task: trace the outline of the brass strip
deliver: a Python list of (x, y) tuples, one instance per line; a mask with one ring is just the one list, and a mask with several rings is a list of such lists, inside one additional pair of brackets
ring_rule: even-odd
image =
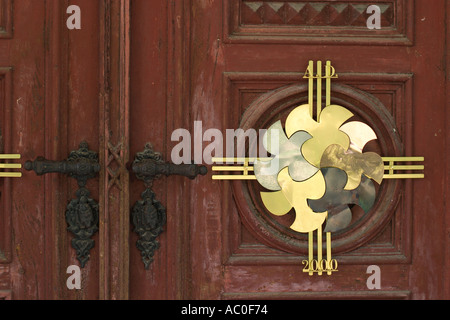
[(22, 165), (20, 164), (0, 164), (0, 169), (18, 169), (22, 168)]
[(326, 64), (326, 103), (325, 107), (331, 105), (331, 61), (327, 61)]
[(317, 252), (318, 270), (318, 275), (322, 275), (322, 263), (321, 265), (322, 257), (322, 227), (319, 227), (317, 230)]
[(214, 180), (257, 180), (255, 175), (213, 175), (212, 178)]
[(383, 176), (383, 179), (422, 179), (426, 176), (423, 174), (388, 174)]
[(420, 170), (424, 170), (425, 168), (425, 166), (423, 165), (394, 165), (390, 166), (384, 166), (384, 170)]
[(18, 178), (22, 177), (22, 173), (5, 172), (0, 172), (0, 177), (5, 178)]
[(313, 231), (312, 231), (308, 233), (308, 244), (309, 262), (309, 275), (311, 276), (313, 275), (313, 271), (311, 267), (311, 262), (312, 262), (314, 257), (313, 256), (314, 252), (313, 243)]
[[(327, 232), (326, 234), (327, 252), (327, 262), (329, 266), (331, 266), (332, 255), (331, 252), (331, 232)], [(327, 271), (327, 275), (332, 275), (331, 267), (330, 270)]]
[(310, 60), (312, 61), (309, 61), (309, 68), (308, 66), (309, 72), (309, 76), (310, 74), (309, 81), (308, 101), (308, 102), (310, 109), (310, 113), (311, 117), (313, 117), (314, 101), (314, 96), (313, 98), (314, 92), (314, 61)]
[(0, 159), (21, 159), (21, 155), (19, 154), (1, 154), (0, 157)]
[(245, 167), (227, 166), (220, 167), (218, 166), (213, 166), (212, 169), (212, 171), (246, 171), (246, 170), (250, 171), (254, 171), (254, 167)]
[(227, 157), (223, 158), (217, 158), (213, 157), (212, 160), (213, 163), (230, 163), (228, 164), (235, 163), (239, 163), (243, 164), (247, 162), (250, 163), (254, 163), (256, 160), (261, 161), (269, 161), (273, 159), (274, 158), (267, 158), (269, 157), (263, 158), (231, 158)]
[(319, 121), (321, 112), (322, 112), (322, 63), (321, 61), (317, 61), (317, 106), (317, 121)]
[(405, 162), (418, 162), (418, 161), (422, 162), (426, 159), (423, 157), (382, 157), (383, 162), (400, 162), (398, 161)]

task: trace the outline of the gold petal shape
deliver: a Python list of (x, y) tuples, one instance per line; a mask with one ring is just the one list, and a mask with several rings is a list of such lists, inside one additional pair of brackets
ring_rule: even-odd
[(273, 214), (278, 216), (282, 216), (288, 213), (292, 208), (292, 206), (285, 196), (282, 191), (276, 191), (274, 192), (261, 192), (261, 196), (263, 203), (268, 210)]
[(283, 191), (281, 191), (287, 200), (295, 210), (296, 216), (294, 223), (289, 227), (297, 232), (306, 233), (319, 229), (325, 221), (327, 217), (327, 212), (314, 213), (308, 205), (307, 199), (320, 199), (325, 193), (325, 181), (321, 171), (319, 171), (312, 177), (306, 181), (298, 182), (294, 181), (289, 175), (288, 168), (284, 168), (278, 176), (278, 181)]
[(302, 105), (294, 109), (288, 116), (285, 123), (285, 128), (288, 139), (296, 132), (302, 130), (312, 134), (313, 131), (318, 128), (319, 124), (311, 117), (310, 112), (310, 107), (307, 103), (306, 105)]
[(324, 125), (338, 129), (342, 126), (342, 124), (353, 116), (353, 113), (347, 109), (341, 106), (337, 105), (330, 105), (323, 109), (320, 115), (319, 122), (322, 125)]
[[(313, 136), (313, 138), (305, 142), (302, 148), (302, 154), (307, 161), (318, 168), (320, 168), (320, 163), (323, 153), (327, 147), (333, 144), (341, 145), (346, 151), (350, 144), (350, 140), (346, 133), (339, 130), (340, 126), (347, 120), (353, 116), (352, 113), (343, 107), (336, 105), (329, 105), (322, 112), (318, 123), (313, 120), (309, 114), (307, 116), (316, 124), (314, 125), (309, 124), (309, 128), (304, 129)], [(295, 114), (305, 116), (304, 111)], [(294, 122), (295, 118), (290, 121)], [(303, 122), (309, 122), (304, 120), (303, 120)]]
[(369, 141), (377, 139), (376, 135), (372, 128), (366, 124), (362, 122), (357, 121), (353, 121), (345, 124), (340, 127), (340, 130), (348, 135), (350, 139), (350, 149), (356, 152), (361, 153), (365, 146)]
[(361, 184), (361, 175), (363, 174), (380, 184), (382, 181), (384, 173), (384, 164), (382, 158), (377, 154), (373, 152), (361, 153), (346, 153), (346, 149), (339, 145), (331, 145), (324, 151), (320, 164), (321, 168), (332, 167), (338, 168), (346, 172), (348, 177), (347, 183), (344, 190), (354, 190)]

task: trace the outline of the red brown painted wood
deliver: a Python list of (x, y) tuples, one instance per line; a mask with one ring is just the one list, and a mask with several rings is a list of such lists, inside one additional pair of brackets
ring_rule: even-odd
[[(444, 222), (446, 208), (443, 202), (427, 191), (433, 187), (440, 196), (445, 192), (442, 171), (435, 171), (445, 164), (445, 156), (439, 152), (444, 146), (443, 119), (435, 116), (445, 110), (445, 72), (441, 63), (445, 53), (443, 24), (446, 18), (442, 10), (429, 8), (423, 3), (415, 2), (415, 9), (410, 5), (399, 11), (407, 40), (396, 42), (394, 34), (384, 36), (382, 41), (370, 41), (370, 33), (342, 41), (340, 30), (330, 27), (326, 37), (317, 37), (309, 44), (306, 35), (301, 39), (280, 35), (278, 26), (266, 24), (257, 27), (243, 26), (239, 29), (221, 28), (230, 22), (243, 21), (225, 14), (243, 6), (220, 1), (199, 1), (190, 3), (190, 11), (184, 15), (184, 37), (190, 41), (187, 67), (190, 73), (186, 80), (190, 87), (185, 100), (190, 101), (190, 107), (185, 106), (185, 114), (191, 114), (191, 121), (202, 120), (204, 127), (237, 128), (245, 110), (258, 95), (290, 83), (292, 73), (303, 73), (309, 59), (320, 60), (330, 59), (342, 77), (340, 81), (376, 96), (392, 114), (404, 146), (403, 153), (409, 155), (425, 155), (427, 160), (426, 180), (401, 182), (401, 202), (390, 220), (378, 228), (377, 235), (364, 245), (358, 245), (349, 252), (338, 253), (343, 262), (340, 273), (331, 277), (311, 278), (302, 274), (300, 264), (301, 258), (271, 249), (270, 244), (258, 242), (258, 236), (241, 223), (240, 208), (236, 207), (235, 200), (251, 205), (244, 194), (230, 194), (230, 184), (196, 181), (192, 186), (190, 232), (191, 238), (192, 284), (191, 297), (208, 298), (243, 298), (250, 297), (273, 298), (282, 297), (287, 292), (298, 298), (306, 298), (311, 290), (311, 296), (345, 297), (348, 290), (358, 292), (358, 297), (373, 297), (365, 285), (367, 265), (378, 264), (382, 267), (386, 290), (376, 293), (381, 297), (423, 298), (444, 297), (444, 286), (434, 276), (446, 272), (442, 253), (447, 245), (444, 229), (431, 234), (432, 220)], [(381, 82), (383, 75), (405, 75), (404, 80)], [(431, 95), (427, 88), (435, 86), (441, 88)], [(434, 101), (432, 110), (427, 104), (426, 100)], [(422, 213), (431, 211), (433, 218)], [(360, 80), (367, 75), (367, 84)], [(435, 66), (430, 74), (430, 65)], [(359, 80), (350, 80), (355, 75)]]
[[(336, 15), (333, 25), (325, 26), (326, 19), (313, 19), (310, 26), (293, 11), (304, 3), (257, 1), (201, 0), (197, 1), (129, 0), (75, 1), (82, 8), (82, 30), (70, 31), (64, 26), (68, 1), (23, 0), (2, 2), (0, 44), (1, 120), (2, 152), (22, 154), (24, 161), (42, 155), (50, 159), (63, 159), (85, 139), (92, 149), (99, 151), (102, 173), (88, 184), (101, 207), (100, 229), (89, 263), (82, 273), (82, 291), (71, 291), (66, 288), (66, 268), (76, 262), (64, 219), (64, 210), (76, 187), (73, 180), (57, 175), (39, 177), (26, 173), (21, 180), (1, 180), (0, 245), (0, 299), (307, 299), (350, 298), (429, 299), (450, 298), (450, 225), (447, 202), (443, 201), (448, 193), (449, 105), (449, 4), (443, 0), (436, 0), (436, 6), (429, 6), (426, 1), (384, 1), (382, 5), (394, 5), (396, 10), (387, 8), (383, 23), (391, 26), (388, 30), (374, 31), (363, 30), (361, 15), (342, 29), (335, 24), (350, 22)], [(194, 120), (203, 121), (203, 128), (234, 129), (240, 126), (246, 111), (258, 97), (273, 90), (302, 84), (301, 76), (309, 60), (331, 60), (341, 77), (334, 92), (336, 99), (353, 96), (352, 106), (364, 106), (356, 97), (365, 95), (382, 103), (395, 121), (403, 149), (390, 148), (395, 152), (426, 157), (425, 180), (399, 182), (394, 189), (398, 203), (391, 215), (354, 246), (348, 244), (346, 235), (342, 235), (342, 249), (337, 254), (342, 264), (334, 276), (310, 277), (301, 271), (302, 253), (263, 240), (247, 222), (242, 211), (250, 207), (255, 196), (249, 196), (228, 182), (212, 181), (208, 175), (192, 181), (179, 177), (164, 178), (154, 183), (154, 191), (167, 209), (168, 221), (160, 240), (161, 246), (149, 271), (145, 271), (129, 220), (129, 210), (144, 189), (143, 183), (128, 173), (127, 165), (148, 141), (168, 159), (175, 142), (170, 141), (171, 132), (179, 127), (193, 130)], [(368, 264), (379, 264), (382, 272), (382, 291), (369, 291), (366, 286)], [(271, 118), (254, 114), (253, 123), (262, 124)], [(323, 17), (327, 8), (318, 13)], [(381, 127), (382, 121), (373, 119)]]

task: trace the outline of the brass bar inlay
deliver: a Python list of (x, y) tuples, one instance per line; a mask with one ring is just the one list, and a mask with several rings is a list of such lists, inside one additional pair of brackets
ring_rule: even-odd
[(0, 172), (0, 177), (7, 178), (18, 178), (22, 177), (22, 173), (4, 172)]
[(308, 233), (308, 244), (309, 262), (309, 275), (311, 276), (313, 275), (313, 271), (311, 267), (311, 262), (313, 261), (314, 255), (313, 257), (314, 252), (313, 243), (313, 231)]
[(254, 171), (254, 167), (251, 166), (247, 167), (228, 166), (218, 167), (220, 166), (218, 166), (213, 166), (212, 169), (212, 171), (243, 171), (247, 170), (250, 171)]
[(213, 175), (212, 178), (214, 180), (257, 180), (255, 175)]
[(238, 163), (243, 164), (247, 162), (249, 163), (253, 163), (257, 160), (262, 161), (268, 161), (274, 159), (272, 158), (267, 157), (263, 158), (251, 158), (253, 157), (245, 158), (235, 157), (215, 158), (216, 157), (212, 158), (212, 162), (217, 163), (224, 163), (233, 164)]
[(312, 61), (309, 61), (309, 68), (308, 66), (309, 74), (309, 84), (308, 99), (308, 103), (310, 107), (310, 111), (311, 117), (313, 117), (314, 101), (314, 61), (310, 60)]
[[(22, 173), (18, 172), (0, 172), (0, 178), (20, 178), (22, 177)], [(9, 163), (0, 163), (0, 169), (21, 169), (22, 165), (21, 164)], [(0, 154), (0, 159), (3, 160), (14, 160), (21, 159), (21, 155), (19, 154)]]
[(331, 77), (332, 75), (331, 70), (332, 66), (331, 65), (331, 61), (327, 61), (326, 64), (326, 103), (325, 107), (331, 105)]
[(321, 61), (317, 61), (317, 120), (319, 120), (322, 109), (322, 63)]
[[(331, 232), (327, 232), (326, 235), (327, 254), (327, 262), (328, 266), (331, 266), (332, 255), (331, 252)], [(327, 275), (332, 275), (332, 272), (330, 267), (330, 270), (327, 271)]]
[(422, 179), (426, 176), (423, 174), (389, 174), (383, 176), (383, 179)]
[(384, 167), (384, 170), (420, 170), (424, 170), (425, 166), (423, 165), (390, 165)]
[(317, 230), (317, 252), (318, 270), (318, 275), (322, 275), (322, 235), (322, 229), (320, 226)]
[(385, 162), (389, 162), (393, 161), (396, 162), (400, 161), (405, 162), (422, 162), (426, 159), (423, 157), (382, 157), (382, 160)]
[(21, 169), (22, 167), (22, 165), (20, 164), (0, 164), (0, 169)]
[(0, 159), (21, 159), (21, 155), (19, 154), (1, 154), (0, 157)]

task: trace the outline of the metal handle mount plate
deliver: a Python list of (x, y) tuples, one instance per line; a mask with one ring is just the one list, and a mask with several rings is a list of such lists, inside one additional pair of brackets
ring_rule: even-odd
[(99, 217), (99, 207), (97, 202), (90, 198), (90, 193), (86, 186), (88, 179), (94, 178), (100, 170), (98, 158), (98, 154), (90, 150), (87, 143), (84, 141), (79, 145), (79, 149), (71, 152), (67, 160), (59, 161), (54, 161), (48, 160), (42, 157), (38, 157), (35, 161), (27, 161), (24, 166), (27, 171), (33, 171), (39, 176), (50, 173), (62, 173), (74, 178), (77, 180), (79, 189), (77, 190), (75, 199), (71, 200), (67, 206), (65, 215), (68, 226), (68, 230), (73, 233), (74, 237), (71, 243), (76, 252), (79, 263), (83, 269), (90, 257), (90, 250), (94, 247), (95, 243), (91, 237), (98, 231)]
[(156, 196), (152, 189), (152, 182), (162, 176), (179, 175), (194, 179), (199, 175), (206, 175), (207, 171), (206, 167), (193, 164), (185, 164), (177, 165), (170, 163), (165, 163), (162, 159), (161, 153), (154, 151), (151, 144), (148, 143), (145, 147), (145, 151), (137, 153), (131, 169), (135, 174), (137, 178), (144, 181), (146, 189), (141, 195), (142, 199), (136, 202), (132, 209), (131, 218), (135, 228), (134, 230), (139, 236), (136, 245), (141, 252), (142, 260), (147, 271), (152, 263), (155, 251), (160, 247), (157, 237), (161, 234), (166, 223), (166, 210), (162, 204), (156, 199)]

